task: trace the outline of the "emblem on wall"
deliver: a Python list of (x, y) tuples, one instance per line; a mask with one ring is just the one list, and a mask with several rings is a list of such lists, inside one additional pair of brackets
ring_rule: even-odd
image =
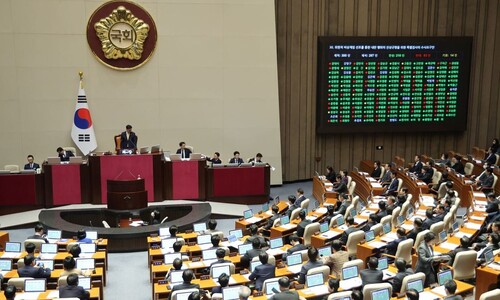
[(147, 62), (150, 58), (155, 50), (157, 39), (157, 35), (156, 26), (152, 18), (147, 11), (135, 3), (127, 1), (110, 1), (99, 7), (93, 14), (89, 20), (87, 26), (87, 41), (94, 55), (101, 62), (110, 68), (121, 70), (130, 70), (138, 68)]

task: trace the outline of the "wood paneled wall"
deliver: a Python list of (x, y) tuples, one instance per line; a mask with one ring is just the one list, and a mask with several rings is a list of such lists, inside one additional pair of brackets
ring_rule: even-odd
[[(316, 170), (324, 174), (325, 166), (333, 164), (336, 170), (346, 168), (350, 170), (363, 159), (389, 161), (397, 154), (409, 161), (418, 152), (436, 157), (442, 152), (454, 149), (461, 153), (470, 153), (472, 146), (487, 146), (499, 133), (500, 122), (496, 120), (499, 114), (500, 68), (500, 1), (496, 0), (275, 0), (277, 41), (282, 154), (284, 182), (310, 178)], [(316, 111), (317, 37), (326, 35), (343, 36), (474, 36), (471, 70), (468, 123), (466, 131), (458, 133), (347, 134), (319, 135), (315, 133)], [(384, 145), (383, 151), (375, 151), (375, 145)]]

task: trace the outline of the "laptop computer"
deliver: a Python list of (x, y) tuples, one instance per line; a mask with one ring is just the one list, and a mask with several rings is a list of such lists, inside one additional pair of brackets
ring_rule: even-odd
[(365, 240), (367, 243), (373, 241), (375, 238), (375, 234), (373, 230), (370, 230), (365, 233)]
[(381, 256), (378, 261), (378, 265), (377, 269), (382, 271), (384, 276), (383, 275), (383, 280), (386, 280), (395, 276), (395, 273), (388, 271), (388, 258), (385, 256)]
[(321, 294), (328, 293), (328, 286), (324, 284), (324, 280), (323, 273), (321, 272), (319, 273), (312, 274), (306, 276), (306, 285), (308, 290), (313, 291), (315, 292), (313, 293), (317, 295)]
[(148, 154), (149, 152), (149, 147), (142, 147), (139, 149), (139, 153), (142, 154)]
[(267, 202), (262, 205), (262, 210), (263, 212), (267, 212), (269, 209), (269, 202), (268, 204)]
[(203, 232), (207, 230), (206, 223), (196, 223), (194, 224), (193, 225), (193, 231), (198, 232)]
[(385, 223), (383, 226), (383, 233), (384, 235), (389, 233), (390, 231), (391, 233), (391, 224), (389, 223)]
[(164, 263), (167, 264), (172, 264), (175, 259), (177, 258), (182, 259), (182, 257), (181, 253), (169, 253), (164, 255)]
[(409, 207), (407, 211), (407, 219), (411, 219), (413, 216), (414, 211), (413, 207)]
[(275, 280), (269, 280), (266, 284), (265, 294), (269, 296), (274, 294), (276, 293), (272, 290), (274, 289), (275, 291), (280, 292), (279, 283), (279, 278), (275, 278)]
[(340, 216), (336, 218), (336, 222), (337, 226), (341, 226), (345, 224), (345, 221), (343, 216), (341, 214)]
[(181, 154), (170, 154), (169, 158), (170, 158), (171, 161), (181, 161)]
[(302, 254), (300, 253), (294, 253), (292, 254), (287, 256), (286, 260), (288, 268), (288, 270), (292, 272), (293, 273), (298, 273), (302, 267)]
[(89, 255), (90, 258), (96, 251), (96, 244), (92, 243), (80, 243), (79, 245), (81, 249), (81, 252), (80, 257), (81, 255), (81, 254), (88, 255)]
[(0, 273), (4, 275), (6, 275), (3, 273), (6, 273), (12, 270), (12, 260), (10, 259), (0, 259)]
[(390, 293), (388, 288), (387, 288), (379, 290), (373, 291), (372, 290), (371, 297), (372, 295), (372, 300), (390, 300)]
[(161, 237), (166, 236), (170, 236), (169, 228), (167, 227), (163, 227), (159, 229), (159, 236)]
[(241, 285), (236, 285), (238, 286), (232, 286), (223, 288), (222, 291), (222, 296), (223, 300), (238, 300), (239, 298), (239, 291), (241, 287)]
[(233, 234), (229, 234), (227, 238), (228, 238), (228, 242), (231, 243), (237, 242), (238, 240), (238, 238)]
[(491, 249), (489, 249), (483, 252), (485, 260), (485, 263), (488, 264), (494, 261), (494, 257), (493, 252)]
[(42, 244), (41, 245), (40, 254), (40, 258), (45, 259), (53, 259), (57, 253), (58, 251), (58, 245), (56, 244), (52, 244), (44, 243)]
[(262, 265), (262, 263), (261, 262), (257, 260), (258, 261), (251, 261), (250, 266), (250, 272), (254, 272), (255, 268), (260, 265)]
[(457, 232), (459, 229), (459, 224), (458, 222), (454, 222), (452, 225), (452, 228), (453, 232)]
[(320, 233), (323, 233), (328, 231), (329, 229), (329, 224), (326, 222), (324, 222), (320, 224)]
[(424, 284), (422, 279), (416, 279), (407, 282), (407, 290), (412, 289), (418, 290), (416, 291), (419, 292), (423, 292), (424, 288)]
[(448, 235), (447, 237), (447, 232), (444, 230), (440, 232), (439, 235), (439, 241), (440, 243), (444, 243), (447, 239)]
[(83, 287), (84, 290), (90, 290), (92, 288), (91, 283), (91, 277), (79, 277), (78, 283), (78, 287), (79, 286)]
[(201, 160), (202, 158), (202, 154), (200, 153), (191, 153), (190, 158), (190, 160)]
[(215, 265), (211, 267), (212, 278), (214, 279), (218, 279), (220, 275), (224, 273), (228, 275), (229, 276), (231, 275), (230, 268), (230, 266), (228, 265)]
[(453, 280), (453, 277), (451, 269), (446, 270), (442, 271), (437, 274), (438, 279), (438, 283), (441, 287), (442, 286), (447, 282), (450, 280)]
[(250, 208), (249, 210), (244, 211), (244, 219), (248, 219), (253, 217), (253, 212)]
[(280, 218), (280, 222), (282, 226), (289, 224), (290, 222), (289, 216), (284, 216)]
[(24, 283), (24, 292), (27, 293), (31, 293), (29, 292), (36, 293), (45, 292), (46, 290), (46, 279), (26, 279)]
[(349, 290), (355, 287), (361, 286), (362, 284), (361, 278), (359, 276), (358, 266), (350, 266), (342, 268), (340, 287), (345, 290)]
[(191, 292), (180, 292), (176, 293), (176, 299), (179, 300), (188, 300), (190, 295), (193, 293)]
[(351, 209), (350, 212), (350, 216), (354, 218), (356, 217), (357, 213), (358, 212), (354, 209)]
[(48, 157), (47, 160), (47, 164), (52, 165), (56, 164), (60, 164), (61, 162), (60, 158), (58, 157)]
[(177, 238), (166, 238), (161, 240), (161, 248), (164, 249), (169, 249), (173, 247), (173, 245), (177, 240)]
[(238, 253), (241, 255), (245, 255), (248, 250), (252, 249), (252, 244), (243, 244), (238, 246)]
[(82, 164), (83, 162), (83, 158), (80, 156), (73, 156), (75, 157), (70, 157), (69, 159), (69, 163), (74, 164)]
[(21, 243), (17, 242), (6, 242), (5, 248), (5, 252), (20, 253), (21, 251)]
[(20, 173), (23, 174), (32, 174), (36, 172), (36, 170), (34, 169), (30, 169), (26, 170), (20, 170)]
[(318, 252), (320, 257), (326, 257), (331, 255), (332, 254), (332, 250), (330, 246), (326, 246), (324, 247), (318, 248)]
[(400, 225), (404, 223), (405, 221), (405, 216), (403, 215), (401, 215), (397, 217), (397, 225)]
[(59, 241), (61, 239), (62, 235), (62, 231), (60, 230), (47, 230), (47, 233), (46, 238), (50, 241)]
[(270, 247), (271, 249), (275, 249), (283, 247), (283, 240), (280, 236), (280, 238), (275, 238), (270, 240)]
[(91, 270), (95, 269), (95, 259), (91, 258), (77, 258), (76, 261), (76, 268), (82, 270)]
[(216, 260), (217, 258), (216, 253), (217, 249), (209, 249), (207, 250), (203, 250), (202, 253), (202, 257), (204, 262), (206, 263), (207, 261)]
[(183, 282), (183, 280), (182, 275), (184, 271), (182, 270), (177, 270), (170, 272), (170, 279), (169, 277), (170, 283), (179, 283)]
[(200, 245), (206, 244), (210, 244), (211, 242), (212, 235), (210, 234), (204, 234), (202, 235), (198, 235), (197, 238), (197, 244)]
[(98, 239), (98, 236), (97, 231), (87, 231), (86, 234), (86, 238), (93, 240), (93, 241)]
[(342, 280), (347, 280), (359, 277), (358, 267), (356, 266), (348, 266), (350, 267), (346, 267), (342, 268)]
[(243, 233), (241, 229), (236, 229), (238, 230), (230, 230), (229, 233), (230, 235), (234, 235), (237, 239), (239, 239), (243, 237)]
[(47, 268), (51, 270), (52, 272), (54, 269), (54, 260), (48, 259), (42, 259), (37, 261), (37, 264), (43, 265), (44, 268)]
[(151, 153), (159, 153), (160, 151), (160, 145), (153, 145), (151, 148)]

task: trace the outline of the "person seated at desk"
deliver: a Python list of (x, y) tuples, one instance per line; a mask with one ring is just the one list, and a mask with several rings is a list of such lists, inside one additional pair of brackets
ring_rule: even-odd
[(441, 178), (438, 182), (437, 184), (431, 184), (429, 185), (431, 189), (435, 192), (437, 192), (442, 184), (448, 182), (449, 180), (449, 174), (447, 170), (445, 169), (443, 169)]
[(58, 157), (59, 157), (61, 162), (69, 161), (70, 159), (70, 157), (74, 157), (75, 156), (73, 152), (68, 150), (64, 150), (62, 147), (58, 147), (56, 151), (58, 152)]
[(334, 205), (329, 205), (325, 208), (327, 208), (327, 213), (324, 218), (322, 222), (327, 222), (325, 223), (330, 224), (331, 220), (335, 215), (335, 209)]
[(265, 250), (262, 249), (260, 241), (258, 239), (254, 239), (252, 242), (252, 249), (248, 250), (241, 258), (240, 260), (243, 267), (249, 267), (251, 262), (254, 257), (258, 257), (261, 253), (265, 253)]
[(408, 289), (405, 294), (407, 299), (408, 300), (419, 300), (419, 292), (415, 289)]
[[(35, 251), (36, 249), (36, 245), (34, 243), (28, 242), (30, 243), (25, 243), (24, 247), (26, 252), (27, 252), (27, 255), (31, 255), (30, 254), (34, 256)], [(21, 263), (25, 264), (24, 263), (24, 258), (20, 258), (19, 260), (18, 258), (18, 266)], [(35, 261), (37, 261), (37, 258), (35, 258)]]
[(194, 275), (193, 270), (189, 269), (185, 269), (187, 270), (184, 270), (182, 275), (183, 281), (183, 283), (174, 286), (171, 290), (171, 292), (169, 298), (171, 300), (173, 292), (175, 291), (187, 289), (199, 289), (201, 285), (197, 284), (193, 284), (190, 282), (194, 279)]
[(402, 187), (398, 193), (397, 197), (397, 201), (396, 205), (400, 207), (407, 201), (408, 197), (408, 188), (406, 187)]
[(171, 225), (173, 226), (169, 227), (169, 231), (171, 239), (172, 238), (177, 237), (178, 230), (178, 226), (176, 225)]
[(453, 280), (448, 280), (444, 285), (446, 294), (447, 296), (442, 300), (463, 300), (463, 297), (460, 295), (455, 295), (455, 293), (457, 289), (457, 285), (455, 281)]
[(301, 237), (302, 238), (304, 236), (305, 228), (308, 225), (312, 223), (311, 220), (306, 219), (307, 214), (306, 211), (307, 210), (301, 210), (299, 213), (299, 217), (301, 220), (299, 224), (297, 226), (297, 236)]
[(301, 203), (305, 200), (306, 200), (306, 197), (304, 196), (304, 192), (302, 188), (298, 188), (296, 192), (296, 199), (295, 204), (297, 207), (301, 207)]
[(297, 205), (296, 201), (296, 197), (294, 195), (290, 195), (289, 197), (288, 195), (288, 208), (285, 212), (284, 214), (290, 216), (294, 209), (299, 208), (300, 208), (300, 205)]
[(362, 230), (366, 232), (370, 230), (375, 225), (380, 223), (380, 219), (377, 214), (373, 213), (371, 213), (368, 218), (368, 220), (366, 224), (365, 225)]
[(161, 224), (161, 215), (159, 211), (155, 209), (151, 213), (151, 225), (156, 225)]
[(434, 212), (435, 212), (435, 216), (433, 218), (433, 223), (437, 223), (438, 222), (443, 221), (446, 214), (446, 210), (444, 205), (442, 204), (438, 204)]
[(275, 266), (271, 264), (268, 263), (269, 255), (265, 252), (263, 252), (259, 254), (259, 260), (261, 263), (261, 265), (256, 266), (252, 273), (250, 274), (249, 279), (250, 280), (255, 281), (255, 289), (259, 291), (263, 290), (262, 289), (263, 283), (266, 279), (274, 278), (275, 276)]
[(445, 214), (449, 213), (451, 209), (452, 203), (452, 201), (448, 199), (446, 199), (442, 205), (443, 205), (445, 210)]
[(224, 259), (226, 255), (226, 250), (222, 248), (218, 248), (216, 251), (216, 253), (217, 261), (213, 262), (210, 266), (211, 267), (214, 265), (218, 264), (227, 263), (231, 263), (231, 261), (229, 260)]
[(217, 229), (216, 231), (217, 225), (217, 220), (213, 219), (210, 219), (206, 224), (207, 229), (203, 231), (203, 234), (211, 234), (219, 231)]
[(291, 283), (289, 278), (285, 276), (282, 276), (278, 281), (279, 286), (279, 290), (280, 292), (273, 295), (270, 299), (273, 300), (299, 300), (299, 294), (294, 290), (291, 291), (290, 288)]
[(218, 152), (214, 152), (214, 154), (212, 158), (207, 157), (206, 160), (212, 163), (212, 165), (215, 164), (221, 164), (222, 162), (220, 158), (220, 153)]
[(332, 166), (327, 166), (326, 168), (326, 172), (325, 179), (333, 183), (335, 182), (336, 178), (337, 175)]
[(432, 175), (430, 169), (431, 171), (431, 168), (427, 166), (425, 166), (420, 170), (422, 171), (418, 174), (417, 178), (422, 181), (426, 183), (426, 184), (430, 184), (432, 181)]
[(234, 157), (229, 160), (230, 165), (231, 164), (239, 164), (237, 165), (244, 163), (243, 159), (241, 158), (240, 157), (240, 152), (238, 151), (234, 151), (233, 156)]
[(422, 164), (420, 155), (415, 155), (414, 159), (414, 163), (412, 167), (409, 170), (409, 172), (416, 174), (420, 174), (423, 167), (423, 162)]
[(324, 264), (329, 266), (331, 271), (331, 275), (333, 275), (337, 278), (341, 278), (342, 268), (344, 263), (349, 261), (349, 255), (347, 251), (343, 250), (342, 243), (338, 240), (334, 240), (332, 243), (332, 254), (328, 256), (322, 258)]
[(347, 243), (348, 237), (350, 233), (360, 230), (359, 228), (355, 227), (354, 222), (355, 224), (354, 219), (352, 216), (348, 216), (345, 220), (345, 222), (348, 227), (342, 234), (340, 239), (343, 244), (346, 245)]
[(230, 277), (228, 274), (224, 273), (223, 273), (219, 275), (218, 282), (220, 286), (219, 286), (212, 288), (212, 295), (216, 293), (222, 293), (223, 288), (227, 287), (229, 284)]
[(137, 144), (138, 138), (136, 134), (132, 130), (132, 126), (130, 125), (126, 125), (126, 131), (122, 132), (121, 135), (120, 149), (123, 150), (131, 150), (136, 151), (137, 149)]
[(90, 293), (80, 286), (78, 286), (79, 280), (78, 275), (76, 274), (70, 274), (67, 278), (67, 285), (65, 286), (59, 287), (59, 298), (78, 298), (81, 300), (88, 300), (90, 296)]
[(242, 285), (244, 286), (241, 286), (238, 292), (239, 298), (239, 300), (247, 300), (251, 295), (251, 289), (249, 287)]
[(395, 267), (397, 268), (397, 272), (393, 279), (392, 280), (393, 289), (393, 293), (399, 293), (401, 290), (402, 284), (403, 278), (409, 275), (414, 274), (414, 272), (411, 268), (407, 268), (407, 262), (403, 259), (398, 257), (395, 261)]
[(381, 162), (377, 160), (377, 161), (374, 162), (374, 169), (371, 173), (370, 176), (373, 178), (378, 179), (381, 175), (381, 165), (380, 167)]
[(396, 233), (398, 238), (388, 243), (386, 247), (387, 253), (388, 254), (392, 256), (395, 256), (399, 243), (407, 239), (405, 230), (402, 228), (398, 228)]
[(447, 153), (442, 153), (439, 160), (438, 158), (435, 162), (436, 163), (440, 164), (445, 165), (449, 163), (450, 163), (449, 157)]
[(337, 175), (336, 180), (336, 186), (333, 187), (333, 191), (338, 193), (339, 194), (347, 193), (348, 191), (347, 185), (344, 183), (342, 175)]
[(86, 238), (86, 231), (84, 229), (80, 229), (77, 233), (77, 242), (80, 243), (92, 243), (94, 242), (90, 239)]
[(39, 266), (35, 266), (35, 258), (32, 254), (25, 256), (24, 259), (25, 266), (17, 270), (19, 277), (45, 278), (49, 278), (51, 275), (51, 270), (48, 268), (44, 268)]
[(28, 163), (24, 165), (24, 170), (35, 170), (40, 168), (40, 165), (36, 163), (34, 163), (34, 156), (30, 154), (30, 155), (27, 156), (27, 159)]
[[(289, 255), (290, 255), (296, 252), (301, 251), (308, 249), (305, 245), (302, 244), (302, 239), (295, 234), (293, 234), (289, 236), (289, 242), (292, 247), (288, 249), (286, 254)], [(285, 255), (285, 257), (283, 259), (287, 257)]]
[(483, 233), (476, 238), (475, 243), (471, 246), (475, 249), (479, 249), (483, 248), (487, 245), (490, 232), (491, 233), (495, 233), (500, 234), (500, 221), (494, 221), (496, 222), (489, 223), (485, 228)]
[(271, 208), (271, 210), (273, 214), (268, 220), (266, 225), (262, 227), (265, 230), (269, 231), (273, 226), (275, 220), (280, 218), (281, 217), (279, 213), (279, 208), (277, 205), (273, 205)]
[(391, 175), (391, 181), (387, 188), (387, 190), (382, 194), (385, 195), (396, 195), (398, 191), (399, 184), (399, 180), (397, 178), (397, 173), (395, 172), (391, 172), (390, 177)]
[(43, 225), (39, 224), (37, 224), (34, 229), (35, 230), (35, 234), (31, 236), (27, 237), (27, 239), (35, 239), (42, 240), (46, 243), (48, 243), (49, 242), (44, 233), (44, 229)]
[(484, 252), (490, 250), (495, 251), (500, 249), (500, 244), (499, 246), (500, 240), (500, 235), (496, 233), (492, 233), (489, 235), (488, 242), (485, 247), (478, 252), (478, 259), (482, 262), (484, 262), (485, 261)]
[(409, 239), (413, 239), (414, 243), (416, 241), (416, 237), (418, 234), (419, 233), (425, 229), (421, 228), (423, 227), (423, 221), (421, 218), (417, 217), (418, 218), (415, 218), (413, 222), (413, 226), (414, 228), (408, 232), (407, 237)]
[(73, 256), (71, 257), (78, 258), (81, 253), (81, 248), (78, 243), (74, 245), (69, 249), (69, 253)]
[(426, 211), (426, 218), (423, 222), (422, 226), (422, 230), (426, 230), (430, 229), (430, 228), (433, 224), (437, 222), (437, 221), (434, 220), (434, 216), (432, 208), (428, 208)]
[(386, 210), (388, 215), (392, 215), (393, 210), (397, 207), (396, 200), (397, 199), (393, 196), (388, 196), (387, 199), (386, 206)]
[(460, 238), (460, 246), (458, 247), (453, 250), (449, 251), (446, 255), (448, 255), (450, 258), (449, 262), (447, 264), (451, 266), (452, 266), (455, 258), (458, 253), (464, 251), (468, 251), (470, 246), (470, 238), (466, 236), (464, 236)]
[(451, 160), (451, 170), (452, 168), (455, 172), (463, 175), (464, 173), (464, 166), (462, 162), (461, 161), (461, 156), (457, 155), (455, 155)]
[(299, 274), (298, 282), (303, 285), (305, 282), (306, 275), (309, 270), (318, 267), (323, 266), (323, 264), (322, 260), (318, 260), (318, 250), (314, 247), (310, 247), (307, 252), (308, 258), (309, 260), (303, 265)]
[(170, 268), (166, 276), (165, 275), (165, 280), (170, 281), (171, 273), (174, 271), (178, 271), (182, 269), (183, 265), (183, 263), (181, 259), (177, 258), (176, 257), (172, 263), (172, 268)]
[(180, 148), (176, 151), (176, 154), (180, 154), (181, 156), (181, 158), (186, 158), (184, 159), (190, 158), (191, 153), (192, 153), (190, 149), (188, 148), (186, 148), (186, 143), (184, 142), (180, 142), (179, 145)]
[(83, 275), (83, 272), (79, 269), (76, 268), (76, 263), (75, 259), (71, 256), (67, 256), (63, 261), (63, 267), (64, 271), (62, 272), (60, 276), (67, 276), (71, 274)]
[(341, 194), (339, 198), (344, 200), (341, 202), (337, 202), (340, 203), (335, 213), (335, 215), (339, 215), (339, 214), (343, 216), (346, 212), (348, 206), (349, 207), (352, 203), (352, 202), (348, 194)]
[(382, 283), (383, 281), (383, 273), (382, 271), (377, 269), (378, 265), (378, 259), (373, 256), (368, 259), (368, 264), (367, 262), (368, 269), (365, 269), (360, 271), (360, 275), (362, 282), (363, 286), (369, 284)]
[(353, 290), (351, 296), (351, 300), (363, 300), (363, 295), (361, 291), (359, 290)]
[(15, 300), (16, 292), (17, 290), (15, 286), (13, 285), (7, 285), (7, 286), (4, 291), (4, 296), (6, 300)]
[(386, 201), (383, 201), (383, 200), (378, 203), (379, 209), (380, 210), (376, 213), (378, 217), (380, 220), (384, 217), (388, 215), (387, 206), (387, 205)]
[(383, 185), (383, 186), (388, 185), (391, 183), (391, 173), (396, 172), (392, 170), (391, 169), (391, 163), (387, 163), (384, 165), (385, 171), (385, 172), (383, 176), (379, 179), (379, 183)]
[(497, 156), (496, 158), (496, 153), (494, 149), (490, 148), (489, 150), (488, 148), (488, 154), (487, 152), (485, 162), (492, 166), (496, 164)]
[(496, 197), (494, 193), (489, 193), (487, 196), (487, 200), (486, 213), (495, 213), (499, 211), (499, 201)]
[(475, 185), (477, 190), (481, 190), (481, 188), (486, 189), (486, 188), (490, 189), (493, 187), (494, 179), (493, 172), (492, 168), (487, 168), (484, 173), (484, 176), (480, 176), (476, 182)]
[(246, 239), (245, 244), (249, 244), (250, 242), (252, 245), (254, 240), (260, 241), (259, 242), (262, 248), (267, 246), (267, 242), (265, 238), (259, 233), (259, 229), (257, 225), (255, 224), (253, 224), (249, 226), (249, 229), (251, 236)]
[(253, 157), (248, 159), (248, 163), (263, 163), (262, 159), (263, 157), (264, 156), (260, 153), (258, 153)]

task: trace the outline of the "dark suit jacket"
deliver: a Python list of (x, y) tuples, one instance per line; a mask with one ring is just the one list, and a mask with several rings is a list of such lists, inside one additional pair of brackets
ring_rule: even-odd
[(379, 167), (375, 169), (374, 169), (371, 174), (371, 177), (376, 178), (380, 177), (381, 173), (381, 168)]
[(186, 282), (183, 282), (183, 283), (176, 285), (172, 288), (169, 298), (170, 299), (172, 299), (172, 295), (174, 291), (182, 290), (187, 289), (192, 289), (196, 288), (199, 289), (200, 287), (200, 285), (198, 284), (194, 284)]
[(299, 296), (297, 292), (296, 291), (292, 291), (288, 290), (286, 291), (284, 291), (277, 294), (274, 294), (271, 299), (274, 300), (299, 300)]
[(257, 257), (261, 254), (260, 253), (266, 252), (262, 249), (251, 249), (247, 251), (243, 257), (244, 257), (249, 260), (247, 261), (253, 261), (251, 260), (255, 257)]
[(447, 255), (451, 257), (450, 261), (449, 261), (448, 265), (452, 266), (455, 258), (458, 253), (463, 251), (467, 251), (470, 249), (466, 248), (459, 247), (447, 253)]
[[(184, 157), (182, 155), (181, 158), (188, 158), (189, 158), (191, 154), (192, 153), (190, 149), (186, 148), (184, 150)], [(181, 154), (182, 150), (182, 149), (179, 148), (176, 153), (177, 154)]]
[(266, 247), (267, 245), (267, 243), (264, 237), (257, 235), (253, 235), (255, 236), (251, 236), (246, 239), (245, 244), (252, 244), (253, 240), (255, 239), (259, 239), (261, 247)]
[(235, 158), (231, 158), (229, 162), (230, 163), (236, 163), (240, 164), (244, 163), (243, 159), (242, 158), (238, 158), (237, 161)]
[(26, 266), (17, 270), (19, 277), (23, 277), (42, 278), (49, 278), (51, 274), (51, 270), (47, 268), (42, 268), (31, 266)]
[(302, 244), (298, 244), (288, 249), (287, 252), (288, 255), (293, 254), (295, 252), (296, 252), (308, 249), (307, 246), (306, 246)]
[(399, 181), (396, 177), (394, 180), (392, 180), (388, 188), (386, 193), (389, 195), (391, 194), (395, 194), (397, 191), (399, 185)]
[(387, 210), (379, 210), (381, 211), (377, 212), (377, 214), (376, 214), (380, 220), (384, 217), (388, 215), (388, 214)]
[(387, 253), (394, 256), (396, 253), (398, 246), (398, 244), (406, 239), (404, 236), (403, 238), (399, 238), (388, 243), (387, 246)]
[(131, 150), (137, 149), (137, 141), (138, 139), (135, 133), (133, 132), (131, 132), (128, 140), (127, 137), (126, 132), (122, 132), (121, 135), (121, 139), (120, 148), (123, 149), (133, 149)]
[(307, 199), (306, 198), (306, 197), (302, 195), (303, 196), (301, 196), (298, 198), (296, 200), (294, 204), (298, 207), (300, 207), (302, 202)]
[(294, 204), (289, 206), (289, 207), (285, 212), (284, 214), (290, 216), (294, 209), (301, 207), (297, 205), (295, 201)]
[(498, 208), (499, 201), (495, 199), (496, 200), (492, 200), (494, 201), (489, 202), (486, 208), (486, 212), (489, 213), (494, 213), (499, 211), (499, 206)]
[(348, 229), (343, 232), (341, 238), (340, 237), (341, 242), (345, 245), (347, 243), (348, 235), (353, 232), (360, 230), (359, 228), (353, 227), (349, 227)]
[(424, 172), (426, 173), (421, 173), (418, 175), (418, 179), (419, 179), (424, 182), (428, 184), (432, 182), (432, 174), (429, 172)]
[(481, 186), (488, 187), (492, 187), (494, 182), (494, 176), (492, 175), (488, 175), (490, 176), (485, 176), (485, 177), (481, 182), (480, 180)]
[(349, 192), (348, 191), (347, 186), (344, 182), (340, 182), (337, 187), (332, 190), (340, 194), (345, 193)]
[(267, 279), (274, 278), (275, 276), (275, 266), (272, 265), (268, 263), (269, 264), (260, 265), (256, 267), (249, 277), (250, 280), (256, 280), (255, 287), (258, 291), (262, 290), (263, 282)]
[(430, 226), (435, 223), (433, 219), (434, 218), (428, 218), (424, 220), (422, 226), (422, 230), (425, 230), (430, 229)]
[(398, 272), (393, 279), (393, 293), (399, 293), (401, 289), (402, 285), (403, 278), (414, 273), (412, 269), (410, 269), (410, 268), (403, 272)]
[(304, 236), (305, 228), (308, 225), (312, 223), (310, 220), (304, 219), (306, 220), (301, 221), (297, 226), (297, 234), (299, 237), (303, 237)]
[(420, 174), (423, 166), (422, 162), (419, 161), (415, 163), (409, 170), (410, 172)]
[(362, 280), (363, 285), (370, 284), (378, 283), (382, 283), (383, 281), (383, 272), (380, 270), (365, 269), (360, 271), (360, 275)]
[(38, 235), (34, 234), (36, 235), (33, 235), (26, 238), (29, 239), (37, 239), (44, 240), (46, 244), (47, 243), (50, 242), (45, 237)]
[(457, 172), (457, 173), (464, 174), (464, 166), (461, 162), (457, 162), (456, 164), (451, 167)]
[(324, 265), (322, 261), (320, 260), (319, 260), (315, 262), (308, 261), (303, 265), (299, 274), (299, 277), (298, 282), (302, 284), (306, 283), (305, 282), (306, 275), (309, 270)]
[(425, 285), (426, 287), (436, 282), (433, 264), (433, 253), (426, 243), (422, 242), (417, 249), (418, 255), (418, 259), (416, 264), (415, 273), (421, 272), (426, 275), (426, 280)]
[(70, 157), (74, 157), (75, 155), (70, 151), (64, 151), (64, 153), (58, 155), (61, 161), (69, 161), (70, 159)]
[(410, 238), (414, 240), (415, 243), (416, 238), (417, 234), (424, 230), (421, 228), (414, 228), (407, 234), (407, 238), (410, 239)]
[(393, 210), (398, 206), (394, 204), (395, 205), (389, 205), (386, 207), (386, 211), (388, 215), (392, 215)]
[(206, 160), (213, 163), (211, 164), (220, 164), (223, 162), (219, 159), (206, 158), (208, 159)]
[(342, 215), (342, 216), (346, 213), (347, 207), (351, 205), (353, 203), (350, 201), (343, 201), (336, 213)]
[(493, 152), (493, 154), (488, 155), (487, 159), (486, 157), (486, 162), (490, 165), (495, 165), (496, 161), (496, 156)]
[(88, 291), (84, 290), (83, 287), (79, 286), (71, 286), (67, 285), (69, 286), (60, 287), (59, 290), (59, 298), (68, 298), (75, 297), (80, 299), (81, 300), (85, 300), (89, 299), (90, 295)]
[(32, 167), (29, 163), (24, 165), (24, 170), (34, 170), (40, 168), (40, 165), (36, 163), (33, 163)]
[(463, 300), (463, 297), (460, 295), (452, 295), (450, 296), (449, 296), (443, 299), (444, 300)]
[(381, 183), (389, 183), (391, 180), (391, 172), (390, 170), (386, 170), (386, 171), (383, 176), (380, 180)]
[(275, 220), (280, 218), (281, 216), (278, 214), (273, 214), (268, 220), (267, 226), (266, 224), (264, 227), (264, 229), (269, 230), (271, 229)]

